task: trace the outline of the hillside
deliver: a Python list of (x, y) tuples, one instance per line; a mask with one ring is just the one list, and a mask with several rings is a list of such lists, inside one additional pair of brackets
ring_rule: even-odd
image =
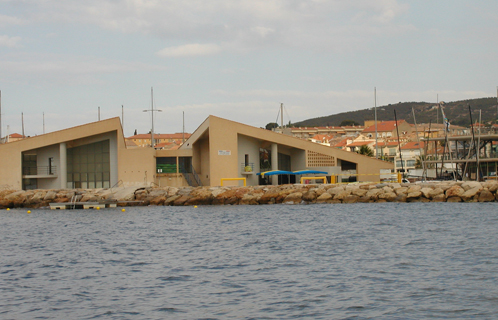
[[(487, 123), (491, 122), (496, 123), (497, 117), (497, 98), (492, 97), (488, 98), (483, 98), (450, 102), (444, 104), (444, 112), (452, 125), (469, 126), (470, 122), (468, 106), (470, 105), (472, 110), (472, 117), (474, 122), (479, 119), (479, 109), (482, 113), (482, 122)], [(419, 102), (402, 102), (404, 103), (392, 104), (377, 107), (377, 120), (384, 121), (394, 120), (394, 110), (396, 110), (398, 120), (403, 119), (410, 123), (414, 123), (412, 109), (414, 110), (417, 123), (435, 123), (437, 118), (442, 123), (441, 113), (437, 114), (437, 108), (434, 108), (435, 103)], [(363, 125), (365, 120), (374, 120), (374, 108), (360, 110), (347, 112), (321, 117), (309, 119), (291, 124), (296, 127), (327, 126), (338, 126), (344, 120), (352, 120)]]

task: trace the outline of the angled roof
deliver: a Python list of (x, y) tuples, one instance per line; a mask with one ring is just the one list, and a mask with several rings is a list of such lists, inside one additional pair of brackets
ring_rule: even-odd
[(353, 142), (347, 145), (347, 147), (354, 147), (367, 145), (367, 146), (374, 143), (374, 141), (355, 141), (357, 142)]
[[(359, 163), (369, 162), (371, 166), (391, 169), (393, 167), (392, 163), (376, 159), (372, 159), (366, 156), (327, 146), (290, 136), (228, 120), (211, 115), (196, 129), (190, 138), (179, 149), (190, 149), (197, 141), (208, 137), (211, 141), (211, 128), (218, 136), (216, 137), (226, 136), (243, 135), (271, 144), (275, 143), (280, 146), (310, 151), (332, 156), (344, 161)], [(216, 147), (223, 148), (222, 141), (217, 141), (217, 138), (213, 138), (213, 143), (216, 143)], [(362, 163), (360, 171), (366, 170), (369, 166)]]
[(417, 149), (424, 148), (424, 143), (422, 140), (421, 142), (411, 141), (412, 142), (407, 142), (405, 145), (401, 146), (401, 149), (404, 150)]
[[(392, 131), (396, 129), (396, 121), (383, 121), (377, 123), (377, 132), (394, 132)], [(375, 132), (375, 124), (364, 129), (363, 132)], [(402, 124), (403, 123), (407, 121), (403, 120), (398, 120), (398, 125)]]

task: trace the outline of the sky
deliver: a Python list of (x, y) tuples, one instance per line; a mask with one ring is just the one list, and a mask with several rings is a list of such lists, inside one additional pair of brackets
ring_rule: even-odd
[(407, 101), (451, 101), (496, 96), (498, 83), (498, 1), (494, 0), (226, 0), (0, 0), (0, 75), (2, 136), (13, 132), (21, 133), (24, 118), (24, 134), (33, 136), (95, 121), (102, 119), (123, 116), (124, 136), (149, 132), (151, 126), (151, 106), (162, 111), (154, 113), (154, 132), (159, 133), (182, 132), (184, 123), (186, 132), (192, 132), (210, 115), (260, 127), (277, 120), (280, 104), (285, 105), (284, 122), (292, 122), (344, 112)]

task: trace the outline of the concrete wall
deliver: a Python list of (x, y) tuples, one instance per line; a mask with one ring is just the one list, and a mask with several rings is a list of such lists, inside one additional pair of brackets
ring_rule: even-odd
[(120, 149), (119, 154), (119, 160), (118, 181), (122, 182), (124, 186), (149, 186), (155, 181), (156, 175), (155, 157), (154, 159), (155, 151), (153, 148), (135, 148), (133, 149)]
[(48, 167), (50, 157), (54, 158), (54, 164), (56, 167), (56, 173), (54, 178), (37, 178), (37, 185), (39, 189), (57, 189), (61, 187), (61, 165), (60, 158), (59, 145), (52, 145), (46, 147), (35, 150), (37, 157), (37, 166)]
[[(260, 141), (256, 139), (246, 136), (242, 135), (238, 135), (238, 155), (239, 173), (238, 177), (246, 178), (247, 182), (247, 185), (258, 185), (259, 183), (258, 177), (256, 173), (260, 172)], [(247, 154), (249, 158), (249, 163), (253, 163), (254, 167), (252, 174), (242, 174), (242, 166), (245, 162), (245, 155)]]

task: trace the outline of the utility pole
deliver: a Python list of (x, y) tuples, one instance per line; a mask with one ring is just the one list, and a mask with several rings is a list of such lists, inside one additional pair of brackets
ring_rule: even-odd
[(98, 121), (100, 121), (100, 105), (98, 108)]
[(44, 111), (43, 114), (43, 134), (45, 134), (45, 122)]
[(151, 109), (149, 110), (143, 110), (143, 112), (151, 112), (152, 125), (151, 132), (151, 147), (154, 148), (154, 112), (162, 112), (162, 110), (156, 109), (154, 109), (153, 89), (153, 87), (152, 86), (151, 89)]

